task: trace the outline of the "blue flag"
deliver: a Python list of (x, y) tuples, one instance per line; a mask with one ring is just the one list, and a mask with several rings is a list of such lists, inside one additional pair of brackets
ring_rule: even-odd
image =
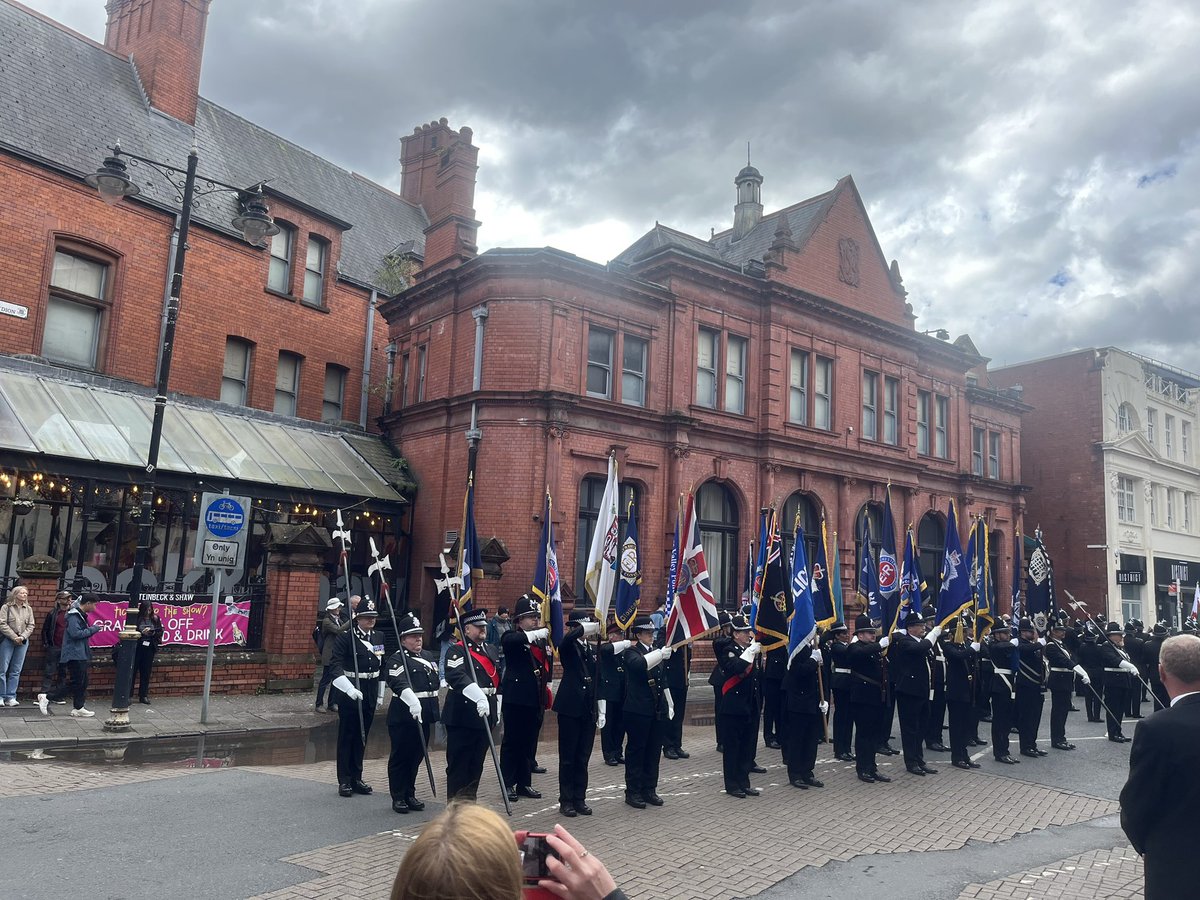
[[(675, 604), (678, 582), (680, 554), (680, 527), (678, 517), (675, 525), (674, 536), (667, 578), (666, 595), (666, 601), (664, 607), (664, 623), (671, 621), (671, 613)], [(673, 633), (666, 636), (666, 644), (673, 645), (679, 638)], [(635, 604), (631, 616), (636, 614), (637, 608)], [(674, 631), (679, 631), (677, 619)]]
[(459, 576), (461, 581), (458, 605), (462, 613), (472, 610), (474, 597), (473, 590), (475, 581), (483, 577), (482, 562), (478, 537), (475, 524), (473, 492), (473, 474), (468, 477), (468, 484), (464, 502), (464, 511), (463, 522), (459, 537), (460, 545), (459, 560)]
[(757, 606), (762, 594), (770, 536), (770, 526), (773, 510), (765, 508), (760, 511), (760, 523), (758, 549), (753, 575), (749, 589), (749, 598), (751, 606), (750, 619), (750, 625), (754, 627), (757, 615)]
[(552, 500), (548, 491), (545, 498), (544, 521), (532, 588), (532, 592), (541, 602), (543, 624), (549, 629), (552, 646), (557, 648), (562, 640), (564, 629), (563, 614), (557, 556), (554, 544), (552, 517)]
[[(831, 572), (827, 563), (826, 547), (825, 522), (822, 516), (821, 531), (821, 538), (817, 545), (816, 556), (812, 567), (811, 588), (814, 616), (818, 627), (827, 628), (840, 618), (832, 590), (831, 582), (836, 576), (836, 572)], [(802, 533), (798, 523), (797, 532)]]
[(955, 507), (952, 500), (949, 505), (949, 509), (941, 577), (942, 581), (936, 608), (936, 623), (942, 625), (968, 607), (972, 602), (968, 573), (957, 526)]
[(893, 608), (897, 600), (900, 587), (900, 579), (894, 523), (890, 498), (890, 484), (886, 490), (881, 535), (881, 544), (878, 561), (878, 591), (886, 612)]
[[(619, 579), (617, 587), (614, 617), (622, 630), (628, 629), (637, 613), (640, 596), (640, 586), (642, 582), (636, 513), (636, 508), (631, 500), (628, 511), (628, 528), (619, 559)], [(672, 555), (671, 571), (668, 579), (667, 604), (673, 603), (674, 578), (678, 552), (678, 538), (676, 534), (676, 542)]]
[(1014, 532), (1011, 610), (1013, 634), (1017, 633), (1018, 622), (1023, 614), (1020, 601), (1020, 588), (1023, 572), (1023, 540), (1020, 532)]
[(925, 584), (920, 571), (918, 558), (915, 551), (913, 531), (910, 527), (906, 532), (905, 550), (900, 579), (900, 602), (896, 611), (890, 630), (896, 630), (900, 622), (910, 609), (920, 610), (922, 606), (922, 596)]
[(788, 631), (788, 658), (789, 662), (802, 647), (806, 646), (816, 633), (816, 618), (814, 610), (814, 600), (807, 563), (803, 529), (797, 520), (795, 528), (790, 581), (793, 609)]
[(1035, 532), (1035, 545), (1029, 556), (1027, 572), (1025, 602), (1027, 613), (1039, 633), (1046, 633), (1051, 614), (1055, 611), (1055, 603), (1052, 562), (1042, 540), (1042, 533), (1039, 527)]
[(975, 640), (980, 640), (990, 631), (995, 619), (994, 584), (990, 566), (990, 535), (985, 521), (981, 518), (977, 520), (973, 538), (976, 542), (976, 597), (975, 624)]
[(860, 600), (867, 609), (869, 617), (878, 626), (883, 624), (878, 594), (877, 574), (871, 545), (869, 516), (864, 515), (856, 578), (856, 591)]

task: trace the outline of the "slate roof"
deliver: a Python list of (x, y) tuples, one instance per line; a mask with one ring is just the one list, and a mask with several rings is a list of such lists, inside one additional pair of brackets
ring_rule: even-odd
[[(183, 167), (194, 139), (199, 151), (199, 173), (246, 188), (266, 177), (270, 188), (354, 226), (343, 234), (339, 274), (362, 284), (371, 284), (382, 259), (399, 244), (411, 240), (416, 254), (424, 253), (424, 228), (429, 224), (423, 210), (390, 191), (260, 127), (200, 97), (195, 128), (149, 108), (133, 65), (94, 43), (21, 8), (0, 0), (0, 137), (0, 146), (80, 177), (94, 171), (117, 139), (127, 151)], [(231, 220), (237, 213), (235, 196), (227, 192), (202, 197), (193, 215), (207, 226), (232, 234)], [(144, 198), (177, 208), (176, 194), (163, 179), (133, 170), (131, 174), (142, 188)]]
[(631, 264), (650, 257), (665, 248), (675, 248), (687, 253), (719, 263), (725, 262), (710, 242), (656, 223), (653, 228), (616, 257), (616, 261)]

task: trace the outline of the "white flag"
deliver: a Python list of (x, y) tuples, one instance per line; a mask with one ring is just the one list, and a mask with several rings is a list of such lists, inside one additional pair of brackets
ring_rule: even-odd
[(618, 553), (618, 515), (619, 491), (616, 460), (614, 454), (609, 457), (607, 482), (599, 510), (598, 518), (589, 553), (585, 583), (587, 593), (595, 605), (596, 615), (603, 627), (606, 622), (616, 578)]
[(1197, 582), (1194, 593), (1194, 599), (1191, 614), (1192, 618), (1197, 618), (1200, 614), (1200, 582)]

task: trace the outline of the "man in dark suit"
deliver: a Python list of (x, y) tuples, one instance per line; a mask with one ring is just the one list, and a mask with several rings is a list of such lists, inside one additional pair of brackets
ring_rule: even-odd
[(1130, 774), (1120, 796), (1122, 826), (1133, 846), (1144, 858), (1145, 880), (1145, 900), (1172, 900), (1196, 895), (1195, 866), (1196, 809), (1200, 808), (1200, 783), (1190, 775), (1200, 767), (1200, 638), (1181, 634), (1165, 641), (1160, 650), (1159, 671), (1172, 705), (1137, 724), (1130, 755)]
[(926, 765), (923, 755), (923, 741), (927, 734), (932, 694), (932, 665), (933, 647), (943, 630), (937, 625), (926, 636), (924, 616), (914, 608), (908, 612), (902, 623), (905, 630), (892, 635), (890, 659), (900, 723), (905, 765), (908, 772), (921, 776), (936, 774), (937, 770)]

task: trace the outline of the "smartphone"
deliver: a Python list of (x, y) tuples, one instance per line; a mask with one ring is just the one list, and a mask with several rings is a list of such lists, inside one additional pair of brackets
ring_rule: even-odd
[(547, 840), (547, 835), (542, 833), (526, 833), (519, 843), (523, 879), (526, 884), (535, 884), (542, 879), (554, 879), (547, 866), (547, 859), (552, 856), (558, 858), (557, 852), (552, 849)]

